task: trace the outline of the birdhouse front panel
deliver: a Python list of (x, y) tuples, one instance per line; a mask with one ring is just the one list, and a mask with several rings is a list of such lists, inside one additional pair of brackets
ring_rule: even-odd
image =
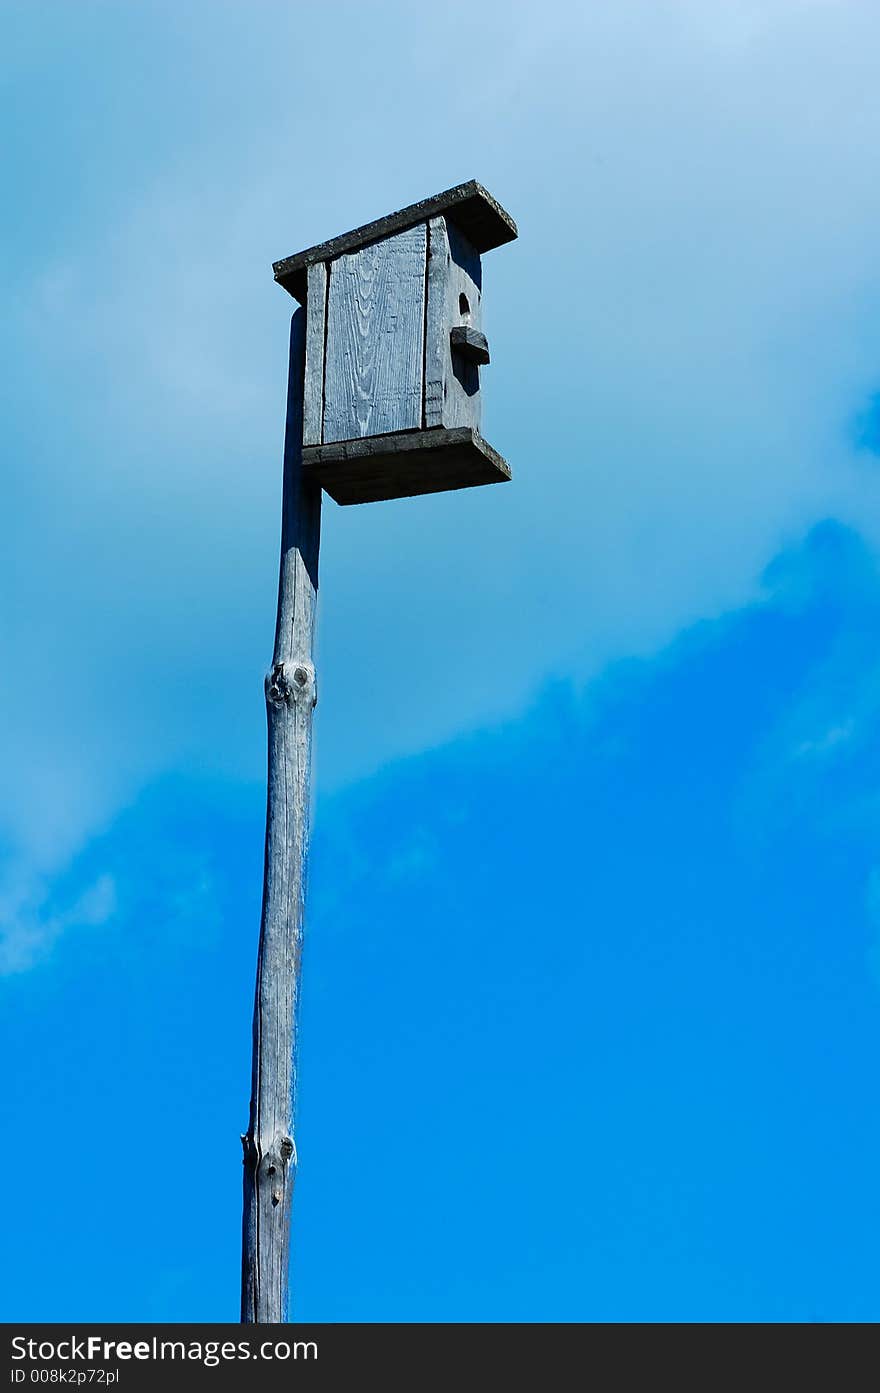
[(423, 223), (337, 259), (328, 266), (322, 442), (327, 443), (423, 427), (425, 301), (427, 229)]
[(472, 182), (276, 264), (276, 278), (307, 306), (304, 402), (303, 463), (339, 503), (371, 501), (503, 481), (511, 476), (506, 463), (480, 436), (481, 370), (490, 360), (483, 328), (481, 252), (517, 236), (514, 223), (480, 186)]

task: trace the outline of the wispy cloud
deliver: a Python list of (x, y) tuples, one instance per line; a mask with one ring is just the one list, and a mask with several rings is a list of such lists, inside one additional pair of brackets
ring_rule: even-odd
[[(496, 350), (487, 380), (487, 434), (513, 461), (514, 486), (359, 510), (329, 509), (323, 539), (318, 775), (336, 787), (391, 759), (518, 710), (552, 673), (586, 680), (619, 655), (657, 651), (684, 625), (748, 601), (770, 556), (821, 516), (836, 515), (879, 537), (877, 479), (861, 467), (849, 426), (880, 380), (880, 188), (865, 176), (865, 134), (880, 115), (874, 63), (880, 16), (859, 3), (552, 5), (549, 10), (493, 3), (432, 12), (395, 2), (368, 16), (354, 4), (334, 53), (334, 101), (327, 103), (324, 72), (290, 60), (325, 40), (322, 17), (267, 3), (257, 27), (250, 11), (204, 5), (77, 13), (77, 42), (90, 50), (88, 71), (71, 66), (69, 22), (20, 9), (8, 49), (20, 72), (5, 90), (24, 141), (4, 276), (17, 343), (7, 368), (7, 455), (14, 463), (0, 585), (16, 599), (1, 640), (5, 714), (0, 753), (7, 775), (0, 826), (27, 879), (49, 876), (145, 784), (169, 768), (262, 778), (261, 674), (272, 638), (287, 301), (268, 276), (271, 259), (473, 173), (486, 181), (521, 221), (522, 241), (486, 260), (486, 305)], [(794, 742), (818, 741), (859, 713), (836, 712)], [(479, 70), (462, 61), (460, 12)], [(396, 83), (362, 82), (393, 61)], [(443, 121), (425, 92), (443, 93)]]
[(855, 727), (853, 720), (847, 720), (842, 723), (833, 725), (819, 735), (802, 741), (796, 748), (795, 753), (796, 757), (823, 756), (829, 754), (837, 749), (841, 745), (853, 738)]
[(116, 909), (116, 888), (112, 875), (102, 874), (90, 885), (65, 910), (53, 906), (51, 886), (33, 877), (9, 881), (0, 886), (0, 977), (26, 971), (46, 958), (61, 935), (71, 931), (108, 924)]

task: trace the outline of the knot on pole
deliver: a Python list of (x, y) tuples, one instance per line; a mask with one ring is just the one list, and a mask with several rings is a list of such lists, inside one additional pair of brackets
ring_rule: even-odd
[(275, 663), (265, 679), (265, 690), (267, 702), (277, 707), (294, 705), (315, 707), (317, 700), (316, 675), (314, 665), (303, 658)]
[(286, 1192), (293, 1187), (296, 1169), (296, 1153), (292, 1139), (285, 1134), (277, 1144), (273, 1143), (258, 1159), (255, 1174), (255, 1182), (258, 1196), (264, 1203), (268, 1201), (273, 1208), (281, 1203)]

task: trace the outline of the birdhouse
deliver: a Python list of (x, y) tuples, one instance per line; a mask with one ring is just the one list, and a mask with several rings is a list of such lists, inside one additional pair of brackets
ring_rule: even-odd
[(516, 224), (479, 183), (471, 181), (274, 264), (275, 280), (307, 308), (303, 419), (303, 466), (339, 504), (370, 502), (509, 480), (508, 464), (481, 436), (481, 372), (491, 359), (483, 328), (481, 253), (517, 238)]

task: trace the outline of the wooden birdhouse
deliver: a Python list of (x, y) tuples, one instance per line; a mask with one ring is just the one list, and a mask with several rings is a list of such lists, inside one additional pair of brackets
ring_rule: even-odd
[(444, 491), (510, 479), (509, 466), (480, 435), (481, 370), (489, 361), (489, 348), (483, 331), (481, 254), (518, 236), (514, 222), (478, 182), (471, 181), (274, 264), (275, 280), (307, 308), (303, 430), (303, 466), (340, 505)]

